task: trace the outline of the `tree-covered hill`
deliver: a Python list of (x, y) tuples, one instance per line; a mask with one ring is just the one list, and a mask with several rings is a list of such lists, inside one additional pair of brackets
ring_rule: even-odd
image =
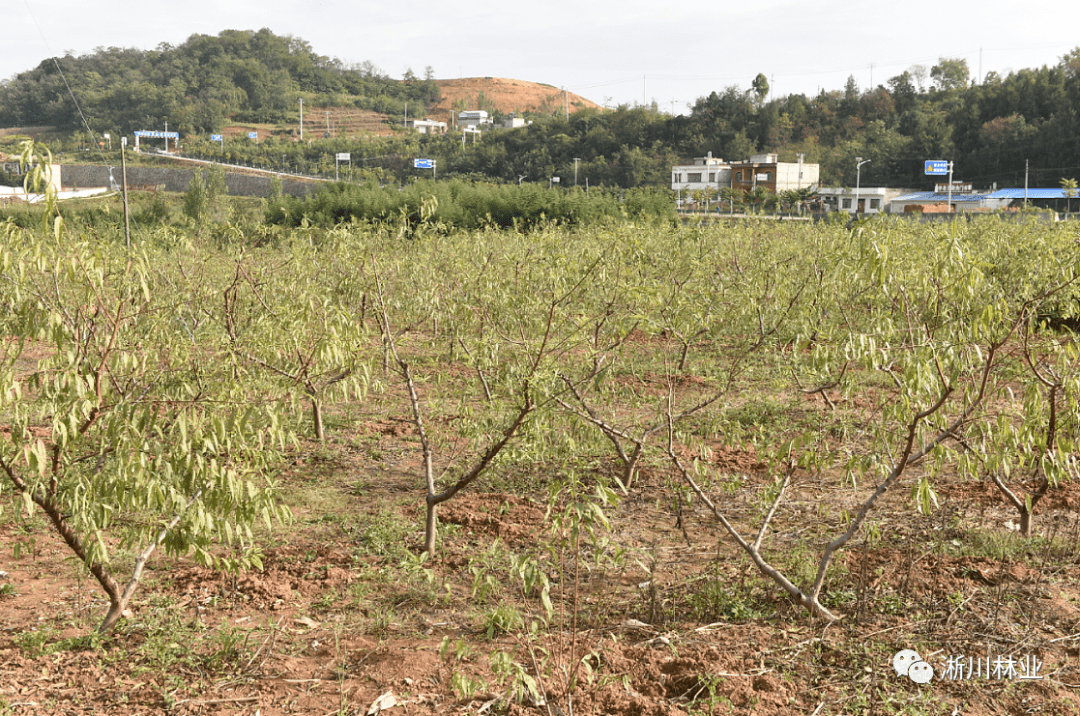
[(306, 41), (292, 36), (278, 36), (267, 29), (256, 31), (225, 30), (216, 36), (195, 34), (179, 46), (163, 44), (153, 51), (102, 47), (89, 54), (46, 59), (36, 68), (0, 84), (0, 126), (49, 125), (70, 129), (81, 126), (80, 116), (63, 80), (65, 76), (93, 130), (125, 133), (168, 124), (182, 133), (217, 132), (228, 121), (277, 122), (298, 114), (301, 95), (318, 104), (369, 109), (389, 114), (403, 114), (408, 101), (410, 114), (418, 113), (440, 97), (430, 68), (422, 80), (410, 71), (403, 80), (392, 80), (370, 62), (352, 66), (316, 53)]

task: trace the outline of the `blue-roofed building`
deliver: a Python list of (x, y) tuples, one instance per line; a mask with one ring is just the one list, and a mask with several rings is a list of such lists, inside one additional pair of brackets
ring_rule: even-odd
[(1055, 211), (1069, 213), (1071, 208), (1076, 208), (1080, 202), (1080, 197), (1074, 196), (1070, 198), (1063, 188), (1010, 188), (995, 191), (992, 195), (996, 199), (1008, 200), (1010, 206), (1021, 206), (1025, 204)]
[[(953, 212), (990, 211), (1012, 207), (1019, 207), (1026, 204), (1065, 213), (1070, 210), (1069, 197), (1063, 188), (1008, 188), (982, 191), (975, 193), (954, 193), (951, 197)], [(950, 202), (949, 194), (938, 192), (913, 192), (894, 198), (890, 205), (890, 213), (902, 213), (914, 211), (929, 211), (946, 212), (945, 206)], [(1080, 209), (1080, 197), (1073, 196), (1071, 207)]]
[(1059, 188), (1009, 188), (1007, 189), (1000, 189), (992, 193), (995, 198), (1024, 199), (1032, 200), (1037, 199), (1066, 199), (1064, 190)]
[[(992, 210), (986, 203), (989, 199), (989, 194), (955, 194), (951, 196), (934, 192), (915, 192), (898, 197), (891, 202), (890, 207), (891, 213), (909, 213), (915, 211), (932, 211), (940, 213), (945, 213), (967, 211)], [(1005, 204), (996, 203), (992, 208), (999, 208)]]
[[(908, 213), (914, 211), (931, 211), (943, 213), (980, 211), (987, 212), (1007, 207), (1011, 203), (1009, 199), (996, 196), (994, 192), (987, 191), (976, 193), (953, 193), (950, 197), (949, 193), (929, 192), (916, 192), (897, 197), (890, 204), (890, 213)], [(951, 206), (951, 210), (945, 207)]]

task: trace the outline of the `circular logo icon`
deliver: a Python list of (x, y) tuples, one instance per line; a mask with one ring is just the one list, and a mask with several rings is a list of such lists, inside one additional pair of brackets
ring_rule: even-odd
[(897, 675), (904, 676), (908, 675), (910, 667), (917, 662), (922, 662), (922, 659), (916, 651), (909, 649), (904, 649), (894, 655), (892, 664)]
[(934, 673), (933, 667), (925, 661), (918, 661), (910, 665), (908, 672), (909, 678), (914, 682), (920, 684), (924, 684), (928, 683), (932, 680)]

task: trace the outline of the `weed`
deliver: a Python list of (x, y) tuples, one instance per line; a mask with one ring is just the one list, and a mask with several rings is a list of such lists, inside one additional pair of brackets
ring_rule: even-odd
[(506, 696), (511, 702), (520, 704), (527, 698), (533, 703), (539, 704), (543, 703), (537, 679), (527, 671), (523, 665), (513, 659), (508, 652), (500, 650), (490, 654), (489, 661), (492, 672), (501, 686), (507, 689)]
[(875, 608), (880, 612), (891, 615), (904, 615), (910, 610), (910, 604), (901, 595), (895, 592), (888, 592), (877, 595), (874, 600)]
[(695, 713), (700, 709), (704, 713), (712, 714), (716, 712), (717, 707), (723, 705), (731, 707), (730, 701), (724, 695), (719, 693), (719, 687), (723, 684), (724, 678), (716, 675), (704, 675), (699, 678), (697, 683), (688, 693), (689, 703), (687, 704), (689, 713)]
[(440, 646), (440, 657), (445, 663), (449, 663), (450, 655), (452, 650), (454, 661), (461, 662), (469, 661), (474, 657), (473, 647), (461, 638), (451, 644), (449, 636), (444, 636)]
[(429, 557), (426, 552), (418, 555), (410, 552), (406, 552), (398, 565), (404, 576), (402, 581), (407, 588), (406, 601), (432, 606), (439, 604), (451, 596), (451, 588), (448, 582), (439, 584), (434, 569), (428, 566)]
[(481, 679), (474, 677), (455, 671), (452, 675), (450, 681), (450, 686), (455, 695), (462, 701), (469, 701), (473, 699), (475, 695), (487, 689), (486, 684)]
[(713, 574), (706, 578), (700, 588), (688, 594), (686, 598), (693, 616), (700, 621), (713, 622), (722, 620), (731, 621), (745, 621), (762, 617), (765, 613), (761, 608), (754, 604), (749, 595), (729, 586), (729, 579), (716, 569)]
[(483, 628), (489, 640), (498, 635), (510, 633), (522, 629), (524, 625), (524, 619), (520, 611), (514, 607), (507, 605), (498, 605), (485, 616), (483, 623)]
[(312, 603), (312, 609), (316, 611), (330, 611), (339, 599), (338, 591), (331, 589), (322, 594), (319, 598)]
[(46, 629), (26, 631), (19, 634), (15, 637), (14, 641), (27, 657), (33, 658), (66, 651), (73, 652), (99, 649), (105, 637), (96, 631), (86, 635), (53, 641), (57, 632), (50, 628)]
[(56, 632), (50, 628), (42, 628), (22, 632), (16, 635), (14, 639), (15, 643), (27, 658), (37, 658), (54, 652), (57, 648), (49, 642), (55, 637)]
[(379, 512), (366, 518), (362, 527), (352, 532), (357, 556), (386, 556), (403, 557), (408, 553), (405, 547), (405, 540), (410, 532), (410, 526), (396, 514), (381, 509)]
[(370, 591), (370, 587), (369, 583), (362, 581), (356, 581), (348, 586), (347, 591), (349, 605), (354, 608), (362, 607), (368, 600)]
[(1028, 558), (1052, 547), (1050, 542), (1043, 537), (1035, 536), (1024, 538), (1012, 532), (991, 532), (973, 531), (965, 534), (958, 550), (961, 556), (987, 557), (993, 559), (1005, 561), (1014, 561)]
[(17, 561), (23, 558), (24, 555), (29, 555), (32, 559), (37, 559), (36, 540), (32, 536), (17, 540), (12, 546), (13, 560)]
[(772, 398), (763, 400), (752, 400), (742, 405), (728, 410), (725, 417), (728, 422), (744, 429), (755, 429), (772, 425), (785, 417), (787, 407)]
[(215, 671), (225, 670), (228, 665), (239, 662), (248, 638), (248, 633), (239, 629), (222, 625), (214, 634), (210, 651), (203, 661), (205, 666)]
[(377, 611), (372, 620), (370, 632), (379, 639), (386, 639), (389, 635), (390, 628), (398, 618), (392, 609), (385, 610)]

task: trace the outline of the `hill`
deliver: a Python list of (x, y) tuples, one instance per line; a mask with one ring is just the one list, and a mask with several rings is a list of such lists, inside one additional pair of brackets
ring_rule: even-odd
[(568, 102), (570, 112), (588, 108), (599, 108), (599, 104), (573, 93), (565, 93), (558, 88), (545, 84), (513, 79), (490, 77), (435, 80), (442, 97), (430, 110), (433, 119), (448, 121), (452, 110), (480, 109), (492, 112), (520, 114), (527, 111), (547, 113), (553, 113), (566, 107)]

